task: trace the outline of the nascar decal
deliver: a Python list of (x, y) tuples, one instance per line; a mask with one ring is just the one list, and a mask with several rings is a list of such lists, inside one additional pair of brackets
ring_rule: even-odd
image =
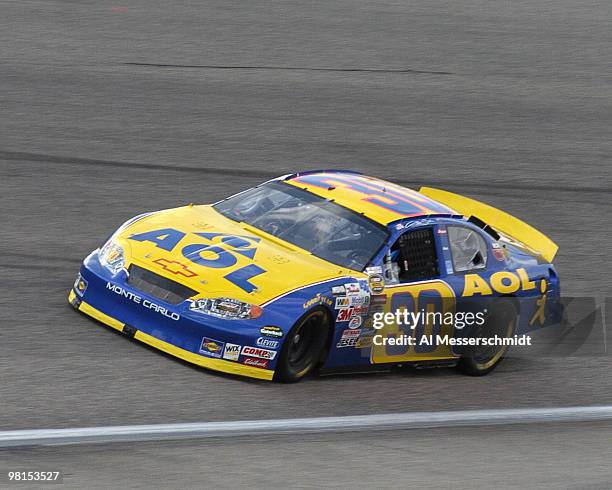
[[(254, 260), (260, 238), (209, 232), (196, 232), (189, 235), (195, 235), (203, 242), (186, 244), (181, 250), (182, 256), (189, 261), (202, 267), (215, 268), (231, 268), (237, 264), (239, 255)], [(152, 242), (157, 247), (172, 253), (187, 233), (171, 228), (165, 228), (131, 235), (129, 239), (141, 242)], [(253, 263), (227, 273), (224, 278), (233, 284), (250, 293), (257, 288), (250, 280), (267, 271)], [(188, 274), (187, 269), (183, 269), (175, 273)]]
[(210, 357), (221, 358), (226, 343), (205, 337), (202, 340), (199, 352)]
[(145, 308), (152, 310), (172, 320), (177, 321), (180, 319), (180, 315), (177, 313), (169, 311), (168, 309), (153, 302), (121, 287), (120, 286), (107, 281), (106, 289), (110, 290), (120, 296), (121, 296), (138, 304)]
[(368, 280), (370, 289), (373, 294), (379, 294), (383, 292), (385, 284), (384, 276), (379, 273), (370, 275)]
[(243, 346), (241, 354), (244, 356), (252, 357), (270, 360), (274, 359), (277, 353), (276, 351), (266, 349), (257, 347), (247, 346)]

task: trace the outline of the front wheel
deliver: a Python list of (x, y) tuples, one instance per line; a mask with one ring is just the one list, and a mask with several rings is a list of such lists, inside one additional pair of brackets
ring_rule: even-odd
[[(496, 335), (501, 338), (511, 338), (514, 334), (518, 317), (516, 308), (512, 299), (503, 297), (495, 300), (492, 307), (483, 324), (475, 334), (474, 337), (479, 338), (490, 338)], [(466, 374), (474, 376), (482, 376), (487, 374), (493, 370), (502, 360), (508, 349), (508, 346), (501, 345), (495, 346), (482, 346), (476, 347), (468, 356), (462, 357), (457, 367)]]
[(299, 319), (288, 334), (283, 344), (277, 363), (275, 376), (277, 380), (287, 382), (297, 382), (316, 367), (321, 361), (325, 350), (330, 329), (330, 317), (326, 310), (318, 308), (308, 312)]

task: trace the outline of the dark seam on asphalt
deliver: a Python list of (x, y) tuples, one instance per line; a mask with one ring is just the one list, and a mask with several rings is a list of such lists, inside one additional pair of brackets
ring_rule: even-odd
[[(177, 166), (159, 164), (92, 159), (18, 152), (0, 151), (0, 160), (15, 161), (23, 161), (35, 163), (41, 163), (116, 167), (127, 169), (136, 169), (159, 170), (182, 172), (224, 175), (240, 177), (275, 178), (284, 173), (289, 174), (294, 172), (281, 170), (275, 171), (203, 167)], [(508, 184), (488, 183), (473, 183), (448, 180), (420, 180), (392, 179), (395, 183), (399, 184), (417, 186), (442, 186), (476, 190), (485, 189), (516, 190), (517, 188), (523, 190), (602, 194), (606, 195), (612, 192), (612, 188), (594, 187), (563, 186), (517, 183)]]
[(43, 255), (29, 254), (10, 252), (4, 252), (2, 257), (11, 257), (29, 259), (45, 261), (61, 262), (65, 262), (71, 264), (80, 264), (82, 260), (68, 258), (64, 257), (54, 257)]
[(263, 65), (259, 66), (253, 65), (234, 66), (228, 65), (197, 65), (177, 64), (155, 63), (131, 62), (124, 62), (123, 65), (132, 66), (163, 68), (198, 69), (240, 70), (267, 70), (290, 71), (336, 72), (340, 73), (345, 72), (379, 73), (400, 74), (422, 74), (445, 75), (453, 75), (453, 72), (406, 69), (379, 69), (357, 68), (329, 68), (307, 67), (275, 66), (271, 66)]
[(64, 271), (69, 270), (67, 266), (56, 266), (44, 264), (41, 265), (37, 264), (6, 264), (0, 263), (0, 268), (8, 269), (29, 270), (39, 270), (44, 269), (49, 270)]

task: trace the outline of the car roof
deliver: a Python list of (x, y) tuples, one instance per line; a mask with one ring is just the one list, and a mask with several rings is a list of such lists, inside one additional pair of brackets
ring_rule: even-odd
[(378, 223), (386, 225), (399, 219), (437, 215), (455, 215), (459, 214), (450, 208), (414, 190), (357, 172), (341, 170), (316, 170), (286, 175), (278, 179), (317, 195), (362, 214)]

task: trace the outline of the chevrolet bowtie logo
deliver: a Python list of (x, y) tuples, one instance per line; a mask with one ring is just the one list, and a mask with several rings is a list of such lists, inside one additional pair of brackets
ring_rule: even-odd
[(187, 265), (184, 264), (178, 261), (169, 260), (162, 258), (152, 261), (167, 271), (177, 275), (181, 275), (185, 277), (193, 277), (198, 275), (188, 269)]

